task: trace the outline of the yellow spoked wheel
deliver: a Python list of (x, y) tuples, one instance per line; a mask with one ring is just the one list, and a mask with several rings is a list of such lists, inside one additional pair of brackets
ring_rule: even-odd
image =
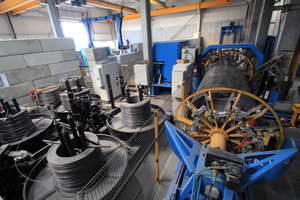
[[(250, 93), (235, 89), (225, 88), (212, 88), (210, 89), (202, 90), (186, 98), (178, 107), (174, 115), (174, 120), (177, 120), (184, 124), (186, 124), (183, 131), (195, 138), (200, 144), (209, 144), (211, 147), (223, 150), (228, 150), (229, 146), (235, 153), (241, 153), (267, 150), (272, 148), (268, 146), (271, 139), (276, 137), (276, 149), (281, 149), (284, 139), (283, 129), (279, 118), (275, 112), (267, 103)], [(270, 121), (274, 124), (265, 125), (265, 120), (261, 119), (268, 110), (274, 115), (277, 123)], [(205, 102), (199, 109), (190, 100), (197, 95), (201, 95)], [(190, 110), (189, 115), (177, 116), (179, 109)], [(249, 99), (256, 104), (249, 107)], [(224, 99), (223, 103), (220, 103), (220, 97)], [(186, 129), (191, 127), (190, 132)], [(275, 142), (273, 147), (275, 149)]]
[(201, 71), (201, 77), (203, 78), (204, 71), (205, 69), (210, 63), (215, 62), (219, 60), (226, 59), (226, 60), (234, 62), (237, 67), (239, 66), (239, 67), (244, 73), (249, 80), (247, 81), (251, 81), (253, 77), (254, 69), (253, 63), (251, 61), (246, 55), (239, 51), (231, 50), (223, 50), (225, 51), (221, 51), (215, 54), (208, 59), (204, 65)]

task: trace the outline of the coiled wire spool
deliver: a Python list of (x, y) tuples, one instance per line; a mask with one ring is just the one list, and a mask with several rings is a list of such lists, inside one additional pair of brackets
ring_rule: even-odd
[[(73, 86), (72, 91), (74, 91), (74, 96), (77, 100), (78, 99), (83, 96), (86, 95), (88, 95), (89, 103), (91, 102), (91, 95), (90, 90), (89, 88), (85, 88), (81, 90), (83, 91), (78, 92), (77, 88), (74, 88)], [(64, 93), (60, 93), (60, 98), (63, 106), (65, 110), (71, 110), (71, 108), (69, 102), (68, 93), (66, 92), (62, 92)]]
[(79, 79), (80, 85), (84, 86), (85, 85), (84, 82), (83, 78), (80, 76), (70, 76), (72, 77), (64, 78), (59, 80), (59, 83), (62, 84), (62, 88), (65, 89), (66, 89), (65, 82), (67, 80), (68, 80), (71, 87), (76, 86), (76, 80)]
[(124, 103), (120, 104), (121, 112), (122, 116), (122, 120), (125, 125), (126, 126), (132, 128), (137, 128), (143, 125), (151, 116), (151, 106), (150, 99), (148, 98), (144, 98), (144, 100), (140, 102), (139, 101), (139, 97), (137, 96), (133, 96), (131, 97), (130, 98), (130, 103)]
[[(55, 190), (63, 196), (68, 197), (72, 197), (84, 187), (97, 173), (107, 163), (102, 153), (101, 148), (88, 148), (82, 152), (75, 156), (67, 157), (62, 157), (64, 156), (60, 145), (54, 144), (49, 150), (46, 158), (49, 166), (53, 174), (54, 178), (54, 186)], [(89, 132), (85, 132), (86, 138), (96, 143), (99, 143), (98, 137), (94, 134)]]
[(38, 94), (39, 100), (39, 101), (42, 105), (49, 104), (53, 104), (60, 100), (59, 93), (63, 91), (62, 90), (60, 86), (59, 88), (57, 88), (45, 91)]
[(22, 139), (25, 134), (28, 136), (35, 132), (36, 128), (33, 123), (27, 110), (23, 108), (20, 112), (7, 118), (0, 118), (0, 135), (2, 143), (9, 143), (17, 141)]

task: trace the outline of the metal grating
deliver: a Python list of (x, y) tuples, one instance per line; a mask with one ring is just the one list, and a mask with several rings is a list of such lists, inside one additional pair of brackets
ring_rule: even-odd
[[(139, 167), (145, 157), (154, 144), (155, 138), (154, 130), (143, 131), (143, 128), (149, 126), (154, 126), (154, 113), (133, 136), (129, 139), (125, 145), (125, 150), (119, 154), (116, 154), (114, 157), (110, 158), (105, 167), (103, 167), (93, 179), (74, 197), (79, 200), (84, 199), (94, 200), (99, 199), (109, 200), (114, 199), (119, 199), (129, 186), (132, 181), (132, 177), (136, 171)], [(171, 110), (174, 99), (171, 95), (167, 98), (163, 99), (165, 102), (160, 106), (159, 111), (165, 111), (163, 112), (171, 114), (176, 110)], [(141, 189), (145, 183), (145, 182), (141, 185), (139, 185), (130, 191), (132, 197), (137, 198)], [(159, 135), (161, 135), (164, 131), (164, 124), (159, 130)], [(180, 86), (177, 90), (181, 90)]]

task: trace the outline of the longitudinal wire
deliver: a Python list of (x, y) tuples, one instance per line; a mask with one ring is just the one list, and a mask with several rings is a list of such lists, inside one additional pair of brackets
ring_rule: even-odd
[(23, 109), (18, 113), (13, 115), (8, 118), (0, 118), (0, 136), (3, 143), (9, 143), (17, 141), (22, 139), (27, 132), (27, 136), (31, 135), (36, 129), (31, 119), (27, 110)]
[[(69, 157), (65, 157), (61, 151), (60, 145), (54, 145), (49, 149), (46, 159), (47, 157), (48, 164), (53, 174), (54, 178), (54, 186), (55, 190), (63, 196), (67, 197), (71, 197), (75, 195), (79, 191), (89, 182), (106, 163), (104, 156), (102, 153), (101, 148), (88, 148), (82, 152), (77, 155)], [(85, 136), (90, 140), (96, 143), (99, 143), (98, 137), (90, 132), (85, 132)]]
[(38, 94), (39, 99), (40, 103), (44, 105), (47, 104), (53, 104), (60, 100), (59, 94), (62, 90), (60, 86), (59, 88), (57, 88), (45, 91)]
[[(120, 104), (121, 112), (122, 116), (122, 120), (125, 125), (126, 126), (132, 128), (136, 128), (140, 127), (150, 118), (151, 114), (151, 105), (150, 100), (149, 98), (145, 98), (144, 100), (140, 102), (124, 103)], [(135, 97), (130, 97), (133, 98), (137, 98)]]

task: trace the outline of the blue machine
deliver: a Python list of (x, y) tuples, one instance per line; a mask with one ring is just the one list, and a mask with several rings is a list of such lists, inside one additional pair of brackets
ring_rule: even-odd
[[(231, 200), (253, 199), (251, 185), (267, 182), (276, 178), (286, 171), (291, 164), (298, 151), (292, 138), (284, 138), (282, 125), (275, 111), (264, 101), (251, 93), (247, 81), (242, 81), (237, 78), (244, 79), (243, 71), (236, 68), (240, 61), (231, 56), (225, 56), (220, 59), (215, 59), (206, 70), (198, 92), (188, 97), (182, 102), (173, 115), (165, 122), (167, 139), (172, 149), (180, 160), (165, 200), (202, 200), (206, 199)], [(256, 58), (256, 68), (262, 65), (263, 55), (253, 44), (234, 44), (232, 45), (211, 45), (201, 53), (200, 59), (215, 56), (218, 49), (243, 49), (248, 58)], [(265, 118), (270, 112), (276, 120), (275, 125), (270, 125)], [(177, 116), (180, 109), (190, 111)], [(175, 125), (176, 121), (181, 123), (182, 129), (178, 129)], [(201, 67), (196, 73), (200, 76)], [(200, 78), (196, 84), (198, 89)], [(228, 88), (229, 85), (236, 88)]]
[(189, 41), (178, 41), (176, 42), (169, 42), (155, 43), (152, 49), (153, 50), (154, 72), (154, 82), (151, 86), (151, 91), (152, 95), (154, 95), (158, 94), (158, 91), (159, 87), (166, 87), (171, 88), (172, 86), (172, 75), (173, 65), (177, 64), (177, 59), (181, 59), (181, 51), (184, 46), (188, 46), (189, 45)]
[(122, 33), (121, 31), (122, 27), (123, 13), (121, 12), (122, 13), (118, 13), (108, 16), (106, 16), (94, 18), (82, 18), (82, 21), (86, 29), (88, 35), (89, 47), (89, 48), (94, 47), (94, 46), (91, 33), (90, 27), (90, 23), (94, 21), (108, 20), (112, 20), (116, 22), (117, 29), (118, 43), (118, 49), (122, 50), (124, 47), (122, 37)]
[[(198, 144), (195, 140), (188, 136), (173, 125), (169, 121), (165, 122), (168, 141), (174, 152), (181, 161), (178, 166), (173, 180), (167, 193), (166, 200), (176, 199), (174, 200), (183, 200), (188, 199), (199, 200), (206, 199), (204, 192), (208, 184), (212, 184), (212, 170), (205, 166), (205, 156), (208, 150), (207, 146)], [(268, 151), (253, 153), (237, 154), (236, 156), (244, 160), (244, 166), (242, 171), (241, 186), (240, 191), (234, 191), (225, 187), (225, 183), (228, 178), (226, 172), (218, 175), (214, 186), (219, 189), (220, 194), (218, 199), (229, 200), (237, 200), (242, 199), (243, 193), (248, 195), (248, 199), (253, 199), (250, 186), (253, 184), (257, 184), (267, 182), (274, 179), (282, 174), (291, 164), (298, 151), (293, 140), (289, 138), (285, 140), (284, 147), (280, 150)]]
[(233, 26), (235, 25), (231, 25), (229, 26), (223, 26), (221, 29), (220, 45), (221, 44), (223, 44), (224, 35), (232, 34), (232, 33), (234, 34), (233, 43), (234, 45), (235, 43), (236, 37), (238, 30), (239, 32), (239, 36), (238, 43), (240, 43), (242, 34), (242, 30), (243, 26), (241, 25)]

